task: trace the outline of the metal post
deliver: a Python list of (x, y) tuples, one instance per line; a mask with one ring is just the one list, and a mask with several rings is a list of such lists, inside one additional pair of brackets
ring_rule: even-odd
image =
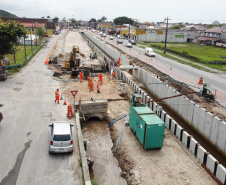
[(165, 41), (164, 54), (166, 53), (166, 47), (167, 39), (168, 25), (168, 20), (171, 20), (169, 19), (168, 18), (168, 17), (164, 20), (167, 20), (167, 24), (165, 34)]
[[(32, 33), (31, 36), (31, 47), (32, 53), (33, 55), (33, 51), (32, 40)], [(32, 29), (30, 30), (33, 30), (33, 20), (32, 23)]]
[(74, 116), (75, 114), (75, 95), (74, 97)]
[(27, 60), (26, 51), (25, 38), (26, 36), (24, 34), (24, 44), (25, 56), (25, 60)]
[(37, 22), (35, 23), (36, 33), (36, 50), (37, 48), (37, 44), (38, 46), (37, 41), (37, 30), (36, 23), (39, 23)]

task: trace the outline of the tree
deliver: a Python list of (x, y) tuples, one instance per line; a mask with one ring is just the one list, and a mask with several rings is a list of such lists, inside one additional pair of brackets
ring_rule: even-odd
[(130, 18), (123, 16), (122, 17), (118, 17), (114, 19), (114, 23), (117, 25), (127, 24), (134, 25), (134, 20)]
[(97, 22), (97, 20), (95, 18), (91, 18), (89, 21), (89, 23), (93, 22)]
[(104, 22), (108, 19), (107, 18), (106, 16), (102, 16), (101, 19), (102, 22)]
[(180, 29), (184, 26), (176, 25), (169, 28), (170, 29)]
[(40, 17), (44, 19), (45, 17), (44, 16)]
[(44, 37), (45, 35), (45, 30), (43, 28), (39, 27), (37, 29), (37, 35), (38, 35), (40, 39)]
[(0, 58), (7, 54), (15, 54), (15, 46), (19, 44), (19, 38), (26, 35), (26, 31), (23, 25), (20, 23), (16, 21), (10, 21), (4, 22), (4, 21), (0, 19)]
[(50, 18), (50, 16), (47, 16), (47, 18)]

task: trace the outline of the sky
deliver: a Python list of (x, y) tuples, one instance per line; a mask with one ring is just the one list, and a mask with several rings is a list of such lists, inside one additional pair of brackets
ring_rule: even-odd
[(34, 18), (38, 18), (50, 16), (51, 18), (58, 17), (60, 20), (64, 18), (69, 19), (74, 18), (77, 20), (84, 20), (88, 21), (92, 18), (99, 19), (103, 16), (107, 16), (107, 21), (113, 21), (116, 17), (125, 16), (133, 19), (137, 19), (141, 22), (157, 22), (164, 21), (165, 18), (170, 18), (169, 22), (174, 23), (182, 22), (210, 24), (214, 21), (218, 21), (221, 23), (226, 23), (226, 15), (225, 10), (226, 4), (226, 0), (216, 0), (212, 1), (208, 0), (142, 0), (110, 0), (57, 0), (39, 0), (35, 1), (29, 0), (0, 0), (0, 9), (7, 11), (19, 17)]

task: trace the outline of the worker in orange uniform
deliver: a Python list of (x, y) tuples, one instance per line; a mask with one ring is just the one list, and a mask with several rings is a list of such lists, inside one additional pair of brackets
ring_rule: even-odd
[(80, 72), (80, 82), (82, 82), (83, 78), (83, 72)]
[(92, 78), (90, 74), (87, 78), (88, 82), (88, 86), (90, 81)]
[(94, 80), (90, 79), (89, 84), (89, 88), (90, 92), (93, 91), (93, 81)]
[(112, 72), (112, 77), (115, 78), (115, 71)]
[(99, 80), (98, 78), (97, 85), (97, 93), (100, 93), (99, 88), (99, 87), (101, 84), (100, 78)]
[(120, 62), (121, 60), (119, 56), (118, 63), (118, 69), (120, 66)]
[(59, 97), (60, 95), (58, 87), (57, 90), (55, 92), (55, 104), (57, 102), (59, 105)]
[(100, 73), (98, 76), (100, 81), (101, 86), (103, 82), (103, 74)]

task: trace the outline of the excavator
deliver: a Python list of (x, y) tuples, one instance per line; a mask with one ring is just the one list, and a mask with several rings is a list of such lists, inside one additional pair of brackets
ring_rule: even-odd
[(65, 60), (65, 68), (67, 69), (71, 69), (72, 71), (71, 76), (77, 76), (79, 73), (79, 68), (78, 70), (80, 63), (80, 58), (78, 57), (79, 55), (79, 49), (78, 45), (75, 45), (72, 47), (72, 51), (71, 51), (69, 60)]

